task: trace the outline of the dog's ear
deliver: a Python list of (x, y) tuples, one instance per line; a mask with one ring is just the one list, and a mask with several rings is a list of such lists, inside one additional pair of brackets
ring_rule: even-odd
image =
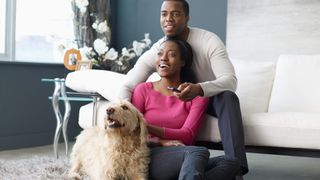
[(147, 143), (148, 134), (148, 130), (147, 129), (145, 120), (142, 114), (142, 112), (141, 114), (138, 110), (137, 112), (137, 117), (139, 122), (140, 128), (140, 139), (141, 143), (140, 141), (141, 144), (146, 143)]

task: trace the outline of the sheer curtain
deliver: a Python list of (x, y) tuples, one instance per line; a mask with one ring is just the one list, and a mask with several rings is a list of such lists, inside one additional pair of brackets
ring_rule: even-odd
[(110, 0), (88, 0), (89, 4), (85, 13), (81, 12), (79, 8), (77, 7), (75, 1), (77, 0), (74, 0), (70, 3), (72, 3), (72, 9), (74, 13), (74, 17), (73, 21), (74, 25), (74, 32), (78, 47), (82, 47), (86, 46), (89, 47), (93, 47), (93, 41), (98, 38), (103, 39), (108, 43), (109, 45), (111, 36), (110, 32), (106, 33), (98, 33), (93, 29), (92, 25), (97, 19), (100, 23), (106, 20), (109, 25), (110, 7)]

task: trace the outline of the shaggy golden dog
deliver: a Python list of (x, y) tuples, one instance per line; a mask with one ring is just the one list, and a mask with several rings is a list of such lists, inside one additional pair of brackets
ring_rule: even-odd
[(147, 144), (147, 138), (148, 134), (143, 116), (132, 104), (126, 101), (118, 101), (120, 102), (113, 103), (106, 109), (105, 124), (105, 129), (96, 127), (83, 130), (77, 138), (71, 153), (71, 168), (69, 174), (71, 178), (77, 179), (81, 178), (80, 174), (88, 175), (92, 180), (137, 180), (148, 179), (149, 151)]

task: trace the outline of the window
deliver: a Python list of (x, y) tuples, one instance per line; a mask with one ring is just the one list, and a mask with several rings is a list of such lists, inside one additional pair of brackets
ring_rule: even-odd
[[(4, 12), (1, 8), (0, 14), (3, 13), (7, 16), (11, 14), (16, 19), (12, 18), (13, 28), (14, 29), (13, 34), (9, 40), (9, 44), (13, 54), (11, 60), (14, 61), (42, 62), (49, 63), (63, 63), (63, 55), (59, 46), (60, 44), (74, 41), (73, 28), (73, 20), (72, 22), (73, 15), (70, 0), (11, 0), (7, 0), (14, 2), (15, 8), (9, 9), (10, 12)], [(0, 29), (5, 26), (0, 25)], [(0, 0), (1, 3), (6, 0)], [(1, 30), (0, 34), (4, 34)]]
[(0, 55), (3, 54), (5, 54), (5, 31), (6, 25), (5, 27), (6, 21), (6, 1), (4, 0), (0, 0)]

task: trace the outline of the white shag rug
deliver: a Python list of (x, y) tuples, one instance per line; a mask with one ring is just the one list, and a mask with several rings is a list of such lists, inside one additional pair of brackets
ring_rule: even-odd
[[(52, 156), (35, 156), (27, 158), (14, 160), (4, 160), (0, 159), (0, 180), (68, 180), (68, 171), (70, 166), (68, 158), (64, 156), (57, 159)], [(88, 177), (83, 177), (83, 180), (88, 180)]]

